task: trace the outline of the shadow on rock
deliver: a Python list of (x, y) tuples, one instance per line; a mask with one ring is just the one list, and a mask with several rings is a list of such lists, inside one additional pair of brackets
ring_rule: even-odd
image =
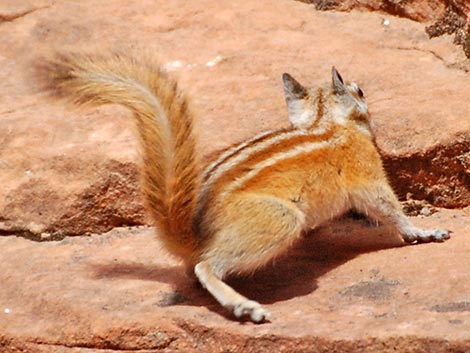
[[(270, 304), (310, 294), (317, 288), (317, 278), (361, 254), (404, 245), (402, 241), (387, 228), (374, 225), (364, 219), (349, 215), (329, 225), (317, 229), (304, 236), (289, 252), (266, 267), (257, 271), (250, 275), (238, 276), (233, 276), (227, 279), (227, 283), (246, 297), (258, 301), (263, 304)], [(212, 312), (225, 313), (211, 296), (202, 289), (195, 279), (187, 276), (183, 266), (167, 266), (137, 263), (125, 263), (115, 262), (107, 264), (93, 264), (92, 269), (94, 278), (115, 278), (154, 281), (169, 284), (175, 289), (170, 293), (162, 293), (158, 306), (186, 305), (195, 306), (206, 305)]]
[(137, 263), (131, 263), (113, 262), (115, 263), (103, 264), (92, 264), (93, 276), (98, 279), (111, 278), (129, 279), (151, 281), (156, 281), (173, 285), (176, 287), (189, 280), (184, 271), (184, 266), (169, 266), (165, 267), (160, 265), (156, 265)]
[(403, 242), (387, 228), (371, 224), (368, 220), (349, 215), (324, 227), (319, 228), (307, 234), (286, 254), (271, 264), (249, 276), (228, 278), (227, 282), (242, 294), (263, 304), (269, 304), (311, 294), (317, 287), (317, 278), (361, 254), (401, 246)]

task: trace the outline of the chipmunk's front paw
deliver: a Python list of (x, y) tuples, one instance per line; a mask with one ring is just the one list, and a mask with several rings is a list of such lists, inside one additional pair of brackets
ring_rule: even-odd
[(407, 243), (411, 243), (418, 242), (416, 243), (437, 242), (442, 242), (450, 238), (450, 231), (442, 229), (437, 229), (425, 230), (417, 228), (413, 228), (408, 233), (403, 234), (403, 238)]
[(260, 304), (255, 301), (247, 300), (235, 306), (233, 310), (234, 315), (238, 318), (245, 316), (249, 316), (251, 320), (256, 323), (260, 323), (264, 321), (268, 320), (271, 315), (269, 311), (265, 310)]

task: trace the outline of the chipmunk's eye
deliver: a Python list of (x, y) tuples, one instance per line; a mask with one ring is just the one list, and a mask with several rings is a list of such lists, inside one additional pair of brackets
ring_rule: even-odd
[(359, 96), (361, 99), (364, 98), (364, 94), (362, 90), (361, 90), (359, 87), (357, 92)]

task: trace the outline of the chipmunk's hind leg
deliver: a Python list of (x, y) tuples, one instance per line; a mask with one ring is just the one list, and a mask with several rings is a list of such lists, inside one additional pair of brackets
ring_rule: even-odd
[(232, 288), (226, 284), (215, 274), (209, 260), (198, 263), (195, 267), (195, 273), (200, 282), (214, 297), (222, 306), (233, 312), (234, 315), (238, 318), (248, 315), (253, 322), (260, 323), (266, 320), (271, 316), (270, 312), (264, 309), (260, 304), (245, 297), (238, 293)]
[[(223, 306), (232, 312), (237, 317), (247, 316), (254, 322), (261, 322), (269, 318), (270, 313), (258, 303), (243, 296), (222, 281), (227, 274), (237, 274), (250, 273), (266, 264), (279, 255), (285, 252), (300, 235), (303, 225), (303, 214), (293, 205), (288, 202), (270, 197), (254, 195), (247, 195), (233, 201), (214, 222), (214, 227), (218, 230), (211, 238), (201, 257), (202, 261), (195, 266), (195, 273), (201, 283), (219, 302)], [(218, 219), (224, 220), (222, 225), (217, 224)]]

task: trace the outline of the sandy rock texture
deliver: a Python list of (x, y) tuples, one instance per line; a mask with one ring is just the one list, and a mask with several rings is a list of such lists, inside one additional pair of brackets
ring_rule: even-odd
[(347, 0), (343, 1), (337, 0), (298, 0), (305, 3), (312, 4), (319, 10), (332, 10), (349, 11), (356, 9), (367, 11), (379, 11), (391, 14), (397, 16), (411, 19), (420, 22), (435, 20), (443, 15), (447, 9), (452, 8), (456, 11), (464, 12), (470, 9), (468, 3), (464, 0)]
[(138, 180), (138, 151), (127, 111), (114, 107), (78, 111), (49, 99), (35, 82), (32, 68), (46, 52), (87, 48), (102, 50), (122, 49), (151, 51), (162, 65), (173, 71), (193, 99), (193, 104), (199, 116), (200, 152), (205, 155), (268, 128), (286, 126), (286, 111), (280, 79), (282, 72), (290, 72), (302, 82), (313, 85), (329, 80), (330, 67), (335, 64), (345, 77), (357, 81), (366, 93), (377, 128), (379, 146), (382, 150), (393, 185), (403, 200), (407, 194), (444, 207), (462, 207), (469, 204), (470, 146), (468, 133), (470, 104), (466, 96), (470, 86), (467, 73), (468, 61), (447, 35), (429, 40), (422, 24), (384, 14), (359, 12), (343, 13), (319, 12), (312, 6), (295, 1), (247, 2), (243, 5), (214, 2), (121, 2), (116, 0), (99, 3), (43, 1), (3, 1), (0, 5), (0, 18), (4, 19), (0, 26), (0, 74), (3, 79), (0, 93), (0, 194), (0, 228), (2, 233), (54, 238), (91, 232), (99, 233), (120, 226), (148, 223), (139, 197)]
[(2, 261), (0, 300), (0, 352), (155, 352), (241, 352), (246, 353), (299, 352), (356, 352), (377, 353), (400, 352), (466, 353), (470, 348), (470, 273), (464, 269), (470, 268), (470, 216), (468, 212), (443, 210), (427, 218), (415, 218), (414, 222), (422, 226), (447, 226), (455, 230), (453, 239), (445, 243), (400, 247), (400, 241), (386, 230), (372, 226), (363, 220), (346, 218), (310, 234), (282, 259), (251, 277), (230, 279), (230, 283), (244, 294), (261, 302), (273, 315), (271, 322), (259, 325), (238, 322), (226, 314), (208, 294), (186, 277), (183, 267), (162, 252), (154, 238), (153, 230), (148, 228), (116, 229), (106, 234), (87, 237), (70, 237), (61, 241), (36, 243), (12, 237), (1, 237)]
[(264, 324), (239, 323), (225, 313), (215, 301), (185, 275), (184, 270), (178, 263), (164, 255), (149, 228), (116, 229), (108, 234), (68, 238), (61, 241), (36, 243), (11, 237), (0, 238), (2, 261), (0, 300), (0, 352), (115, 352), (119, 351), (158, 352), (358, 352), (467, 352), (470, 347), (470, 273), (463, 270), (470, 267), (469, 246), (470, 216), (468, 212), (443, 210), (427, 218), (418, 218), (413, 221), (422, 226), (445, 226), (454, 229), (454, 238), (446, 243), (400, 247), (400, 241), (385, 230), (360, 221), (348, 218), (324, 227), (302, 239), (291, 252), (271, 266), (251, 277), (231, 279), (231, 284), (243, 293), (263, 303), (273, 314), (272, 322)]
[[(101, 1), (1, 0), (0, 5), (0, 232), (0, 307), (0, 352), (113, 352), (117, 351), (162, 352), (461, 352), (469, 351), (470, 314), (469, 237), (470, 174), (469, 63), (464, 51), (453, 43), (458, 32), (444, 29), (452, 20), (448, 3), (467, 12), (466, 1), (381, 1), (376, 4), (394, 4), (418, 15), (386, 14), (383, 7), (362, 6), (359, 12), (346, 7), (344, 12), (317, 11), (315, 6), (291, 0), (249, 0), (241, 2), (204, 1), (106, 0)], [(180, 266), (160, 250), (149, 228), (114, 228), (149, 224), (140, 196), (138, 182), (139, 153), (128, 112), (116, 106), (78, 110), (50, 99), (34, 79), (34, 65), (52, 52), (83, 49), (94, 50), (146, 50), (177, 77), (190, 96), (198, 117), (199, 149), (203, 157), (263, 130), (288, 125), (280, 76), (287, 71), (303, 83), (314, 85), (329, 80), (331, 65), (335, 65), (345, 78), (356, 81), (366, 94), (377, 131), (377, 142), (395, 190), (415, 214), (438, 213), (415, 220), (422, 225), (448, 227), (455, 233), (448, 243), (402, 247), (379, 229), (368, 227), (363, 221), (347, 219), (312, 235), (277, 265), (249, 279), (233, 279), (234, 286), (267, 305), (275, 316), (271, 325), (238, 324), (225, 315), (206, 293), (187, 281)], [(335, 1), (316, 1), (320, 10)], [(94, 236), (70, 238), (66, 236), (86, 234)], [(439, 211), (436, 206), (459, 209)], [(437, 35), (429, 40), (430, 27)], [(59, 241), (35, 242), (26, 239)]]
[(454, 44), (461, 46), (466, 56), (470, 59), (470, 28), (468, 23), (468, 19), (470, 14), (470, 3), (465, 0), (344, 0), (298, 0), (302, 2), (314, 5), (316, 9), (325, 11), (329, 10), (350, 11), (354, 9), (366, 11), (378, 11), (428, 24), (425, 29), (426, 33), (432, 38), (444, 35), (454, 35)]

